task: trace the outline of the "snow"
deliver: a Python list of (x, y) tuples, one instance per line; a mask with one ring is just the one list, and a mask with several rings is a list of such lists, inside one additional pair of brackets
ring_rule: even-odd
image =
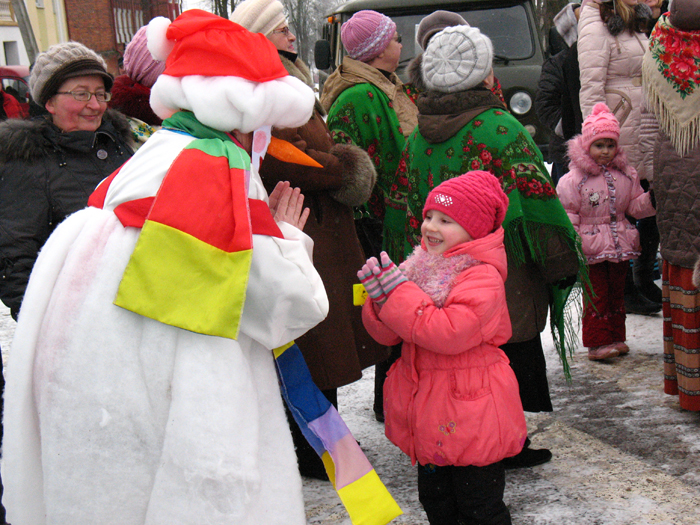
[[(515, 525), (700, 525), (700, 414), (681, 410), (677, 398), (663, 394), (662, 317), (658, 314), (651, 316), (628, 315), (627, 328), (630, 355), (603, 362), (590, 362), (580, 342), (573, 359), (571, 383), (566, 383), (548, 331), (542, 333), (554, 409), (553, 413), (527, 414), (529, 432), (533, 448), (546, 447), (555, 455), (551, 462), (537, 467), (507, 472), (506, 500)], [(339, 390), (340, 412), (380, 477), (405, 513), (391, 524), (426, 524), (427, 520), (418, 501), (415, 470), (405, 456), (384, 437), (382, 424), (375, 420), (372, 408), (373, 390), (373, 371), (372, 367), (364, 372), (364, 378)], [(304, 490), (308, 523), (312, 525), (350, 524), (347, 514), (329, 483), (305, 478)], [(15, 326), (4, 306), (0, 311), (0, 344), (6, 360)]]

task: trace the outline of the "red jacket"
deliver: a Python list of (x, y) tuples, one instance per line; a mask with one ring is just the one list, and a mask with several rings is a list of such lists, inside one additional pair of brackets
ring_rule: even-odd
[(464, 466), (485, 466), (519, 453), (528, 434), (516, 378), (505, 355), (498, 347), (510, 339), (511, 328), (504, 287), (507, 271), (506, 253), (503, 243), (503, 229), (483, 238), (460, 245), (447, 252), (447, 256), (467, 254), (482, 262), (459, 273), (441, 308), (437, 307), (433, 299), (414, 283), (409, 281), (397, 287), (380, 310), (371, 299), (363, 308), (363, 321), (369, 333), (380, 343), (390, 345), (403, 341), (402, 356), (390, 369), (384, 388), (384, 404), (387, 437), (411, 458), (413, 463)]
[(8, 118), (25, 118), (29, 115), (23, 109), (19, 102), (11, 95), (5, 92), (0, 89), (0, 96), (3, 102), (3, 109)]

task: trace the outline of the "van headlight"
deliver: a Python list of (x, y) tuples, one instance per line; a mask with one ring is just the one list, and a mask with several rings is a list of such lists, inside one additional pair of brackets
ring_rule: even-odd
[(521, 91), (517, 91), (510, 97), (509, 104), (513, 112), (517, 115), (524, 115), (530, 111), (532, 107), (533, 103), (531, 96), (527, 92)]

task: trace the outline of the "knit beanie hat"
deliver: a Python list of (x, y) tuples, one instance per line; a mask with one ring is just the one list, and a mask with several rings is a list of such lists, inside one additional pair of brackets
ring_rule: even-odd
[(156, 114), (164, 120), (182, 109), (192, 111), (199, 122), (214, 129), (226, 132), (237, 130), (247, 133), (268, 125), (282, 128), (299, 127), (306, 123), (312, 115), (315, 99), (314, 91), (300, 80), (289, 75), (281, 62), (277, 49), (263, 34), (253, 33), (229, 20), (199, 9), (186, 10), (172, 22), (164, 17), (156, 17), (147, 25), (148, 47), (154, 58), (166, 61), (166, 69), (158, 78), (151, 90), (150, 104)]
[(674, 28), (686, 31), (695, 31), (700, 30), (700, 0), (673, 0), (670, 9), (669, 21)]
[(449, 216), (465, 229), (474, 240), (482, 238), (498, 229), (505, 218), (509, 203), (509, 199), (502, 189), (498, 179), (491, 173), (484, 171), (470, 171), (460, 176), (448, 180), (435, 187), (429, 194), (423, 209), (423, 219), (429, 210), (437, 210)]
[(375, 11), (363, 10), (356, 13), (341, 26), (341, 40), (350, 58), (364, 62), (368, 62), (380, 55), (388, 46), (396, 31), (396, 24), (388, 17)]
[(230, 20), (244, 27), (253, 33), (261, 33), (267, 37), (272, 31), (281, 25), (286, 24), (283, 4), (278, 0), (245, 0), (236, 7), (229, 17)]
[(428, 43), (432, 36), (446, 28), (460, 25), (469, 26), (468, 22), (460, 15), (451, 11), (437, 10), (422, 19), (418, 27), (416, 35), (416, 40), (424, 51), (427, 47)]
[(610, 111), (605, 103), (597, 103), (593, 108), (592, 112), (583, 122), (582, 128), (583, 146), (587, 152), (590, 148), (591, 144), (597, 140), (604, 138), (609, 138), (619, 142), (620, 130), (619, 124), (616, 118)]
[(111, 89), (113, 82), (113, 76), (107, 72), (106, 63), (102, 57), (82, 44), (73, 41), (54, 45), (37, 57), (30, 75), (29, 84), (32, 97), (35, 102), (43, 107), (50, 98), (55, 95), (65, 81), (71, 78), (82, 76), (97, 75), (103, 77), (106, 91)]
[(492, 70), (493, 54), (493, 48), (490, 39), (475, 27), (465, 26), (453, 26), (444, 29), (432, 37), (424, 54), (421, 70), (425, 85), (431, 90), (448, 93), (462, 91), (478, 86), (485, 80)]
[(124, 58), (124, 65), (125, 73), (133, 80), (148, 88), (152, 87), (158, 77), (165, 69), (165, 63), (163, 62), (154, 60), (147, 47), (147, 26), (142, 26), (136, 33), (125, 49)]

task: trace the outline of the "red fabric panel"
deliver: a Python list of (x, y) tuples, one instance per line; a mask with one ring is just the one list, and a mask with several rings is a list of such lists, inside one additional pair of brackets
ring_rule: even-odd
[[(160, 188), (148, 218), (187, 233), (200, 240), (229, 253), (252, 248), (252, 236), (249, 219), (244, 170), (229, 168), (229, 160), (225, 157), (214, 157), (198, 149), (186, 149), (177, 158), (170, 168)], [(201, 174), (201, 179), (191, 174)], [(206, 167), (205, 174), (202, 167)], [(207, 180), (204, 185), (202, 179)]]

